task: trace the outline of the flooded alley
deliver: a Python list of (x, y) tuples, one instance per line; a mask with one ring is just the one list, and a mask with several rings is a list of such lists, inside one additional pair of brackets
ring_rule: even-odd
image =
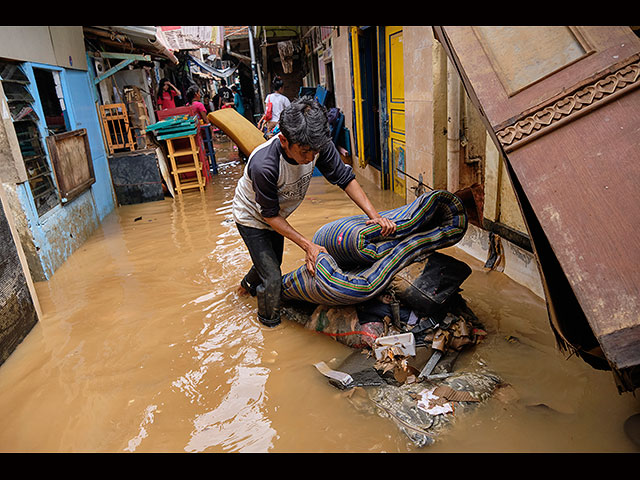
[[(412, 444), (391, 419), (356, 410), (346, 394), (330, 384), (313, 366), (320, 361), (335, 368), (353, 351), (329, 337), (287, 320), (273, 330), (256, 321), (256, 299), (237, 295), (238, 283), (252, 264), (233, 221), (230, 207), (235, 187), (244, 167), (234, 146), (223, 137), (217, 149), (218, 172), (203, 194), (188, 191), (182, 198), (119, 207), (107, 216), (92, 237), (57, 270), (49, 281), (35, 283), (43, 317), (0, 369), (0, 452), (308, 452), (640, 452), (623, 431), (624, 420), (640, 411), (640, 402), (631, 394), (619, 395), (611, 373), (594, 370), (578, 358), (569, 358), (556, 347), (543, 300), (497, 271), (485, 271), (482, 262), (453, 247), (445, 251), (470, 265), (474, 271), (462, 286), (462, 294), (489, 333), (480, 344), (462, 354), (455, 369), (489, 368), (512, 386), (517, 395), (510, 399), (491, 398), (468, 415), (461, 415), (431, 446), (419, 448)], [(308, 237), (328, 221), (360, 213), (342, 191), (315, 176), (304, 203), (290, 218), (291, 224)], [(399, 206), (398, 198), (364, 182), (363, 186), (379, 211)], [(297, 269), (304, 261), (303, 251), (286, 240), (282, 273)]]

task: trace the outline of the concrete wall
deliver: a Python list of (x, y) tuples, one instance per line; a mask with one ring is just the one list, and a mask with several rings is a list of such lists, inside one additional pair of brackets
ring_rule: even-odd
[[(415, 178), (422, 176), (424, 183), (435, 189), (445, 189), (447, 184), (446, 179), (446, 134), (447, 108), (446, 85), (446, 54), (433, 38), (431, 26), (410, 26), (403, 29), (405, 89), (406, 165), (408, 174)], [(417, 184), (408, 178), (406, 196), (407, 200), (416, 198), (410, 187)]]
[(82, 26), (0, 26), (0, 57), (26, 62), (33, 62), (74, 69), (87, 70), (87, 64)]

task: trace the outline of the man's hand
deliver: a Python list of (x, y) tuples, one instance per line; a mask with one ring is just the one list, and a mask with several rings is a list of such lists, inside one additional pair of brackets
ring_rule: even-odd
[(396, 226), (394, 222), (380, 215), (375, 209), (355, 178), (344, 188), (347, 194), (362, 210), (370, 219), (365, 224), (377, 224), (381, 226), (381, 236), (387, 236), (396, 232)]
[(396, 224), (387, 218), (385, 217), (379, 216), (368, 220), (365, 225), (376, 224), (381, 225), (381, 236), (388, 236), (393, 234), (396, 230)]
[(315, 275), (315, 266), (319, 252), (328, 253), (324, 247), (313, 243), (307, 239), (293, 228), (284, 217), (277, 216), (273, 217), (266, 217), (265, 220), (275, 231), (292, 241), (305, 251), (305, 260), (306, 266), (311, 275)]
[(307, 269), (312, 276), (315, 276), (315, 266), (319, 252), (328, 253), (325, 247), (323, 247), (314, 243), (309, 243), (305, 249), (306, 254), (305, 259)]

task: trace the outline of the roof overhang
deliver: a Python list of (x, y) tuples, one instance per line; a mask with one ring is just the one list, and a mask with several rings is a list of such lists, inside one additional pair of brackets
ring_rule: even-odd
[(144, 53), (165, 58), (166, 59), (177, 65), (179, 61), (162, 40), (161, 36), (158, 33), (158, 27), (154, 26), (88, 26), (84, 28), (85, 33), (95, 35), (103, 40), (108, 41), (110, 46), (121, 44), (123, 49), (135, 50), (139, 53)]

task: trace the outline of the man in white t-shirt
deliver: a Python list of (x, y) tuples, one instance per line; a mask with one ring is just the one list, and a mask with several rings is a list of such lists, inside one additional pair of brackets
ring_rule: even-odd
[(394, 223), (377, 212), (357, 181), (351, 167), (343, 163), (337, 150), (331, 139), (326, 110), (309, 96), (296, 100), (284, 109), (280, 117), (280, 132), (265, 143), (257, 147), (249, 157), (244, 173), (237, 185), (233, 205), (233, 215), (238, 229), (250, 253), (254, 265), (240, 283), (242, 288), (258, 298), (258, 319), (266, 326), (277, 326), (280, 322), (281, 289), (282, 285), (281, 266), (285, 236), (304, 250), (307, 269), (313, 276), (318, 255), (327, 249), (313, 243), (297, 231), (288, 223), (287, 218), (300, 204), (305, 197), (315, 166), (329, 182), (340, 187), (370, 219), (367, 223), (380, 225), (382, 236), (391, 235), (397, 229)]
[(265, 99), (265, 104), (267, 107), (270, 101), (272, 105), (272, 117), (267, 123), (267, 132), (271, 132), (278, 123), (279, 121), (281, 112), (291, 103), (287, 97), (282, 94), (284, 83), (281, 78), (276, 76), (272, 83), (273, 93), (269, 94)]

